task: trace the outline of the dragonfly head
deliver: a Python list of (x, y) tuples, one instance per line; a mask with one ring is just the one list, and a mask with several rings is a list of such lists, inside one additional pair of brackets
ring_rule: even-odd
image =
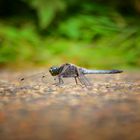
[(55, 76), (59, 74), (59, 67), (53, 66), (54, 67), (50, 67), (49, 71), (53, 77), (54, 76)]

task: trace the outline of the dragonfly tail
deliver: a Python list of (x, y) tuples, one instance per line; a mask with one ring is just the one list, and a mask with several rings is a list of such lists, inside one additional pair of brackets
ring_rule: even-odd
[(111, 74), (122, 73), (124, 71), (120, 70), (89, 70), (85, 69), (84, 71), (83, 69), (83, 74)]

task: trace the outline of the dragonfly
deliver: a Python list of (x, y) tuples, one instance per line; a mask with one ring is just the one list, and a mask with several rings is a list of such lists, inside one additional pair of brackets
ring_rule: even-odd
[[(88, 69), (81, 67), (78, 66), (71, 63), (66, 63), (59, 66), (53, 66), (49, 68), (49, 71), (52, 76), (58, 79), (58, 82), (54, 84), (59, 85), (64, 84), (63, 78), (70, 78), (70, 77), (75, 79), (75, 83), (78, 84), (78, 81), (83, 85), (87, 87), (88, 86), (92, 86), (91, 82), (89, 80), (85, 75), (90, 74), (112, 74), (121, 73), (124, 71), (120, 70), (96, 70)], [(41, 77), (42, 79), (46, 77), (46, 75), (44, 72)], [(20, 81), (22, 81), (26, 80), (26, 78), (21, 78)]]

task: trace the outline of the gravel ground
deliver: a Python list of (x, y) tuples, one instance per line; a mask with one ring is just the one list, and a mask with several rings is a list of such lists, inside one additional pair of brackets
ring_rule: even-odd
[[(65, 79), (65, 84), (60, 87), (53, 85), (52, 78), (47, 73), (47, 80), (43, 82), (39, 80), (39, 76), (32, 77), (28, 80), (23, 83), (19, 83), (17, 79), (22, 77), (20, 76), (28, 73), (20, 73), (0, 71), (0, 76), (0, 140), (51, 140), (49, 139), (58, 140), (126, 140), (140, 140), (140, 72), (134, 73), (134, 72), (118, 74), (114, 75), (89, 75), (88, 77), (93, 84), (92, 88), (86, 88), (75, 84), (73, 79)], [(28, 72), (29, 74), (33, 72)]]

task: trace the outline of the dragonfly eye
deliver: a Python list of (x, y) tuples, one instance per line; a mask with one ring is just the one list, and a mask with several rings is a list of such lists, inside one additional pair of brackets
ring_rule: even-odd
[(52, 76), (55, 76), (59, 74), (59, 68), (57, 67), (52, 67), (49, 69), (49, 73), (50, 72)]

